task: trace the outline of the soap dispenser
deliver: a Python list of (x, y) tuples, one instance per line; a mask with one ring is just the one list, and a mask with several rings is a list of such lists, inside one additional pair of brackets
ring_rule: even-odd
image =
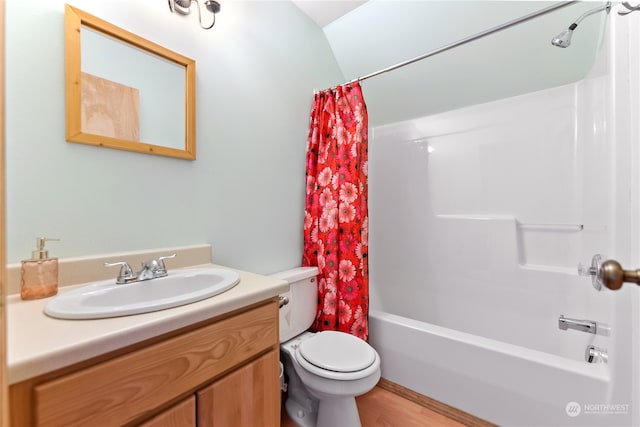
[(48, 252), (45, 248), (45, 241), (59, 241), (59, 239), (55, 239), (43, 237), (36, 238), (37, 249), (33, 251), (31, 259), (21, 261), (21, 298), (24, 300), (30, 300), (48, 297), (57, 294), (58, 290), (58, 258), (50, 258)]

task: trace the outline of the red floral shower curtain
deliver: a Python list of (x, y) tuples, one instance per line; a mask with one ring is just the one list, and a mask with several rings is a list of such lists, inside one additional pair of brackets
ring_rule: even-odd
[(320, 271), (318, 290), (318, 312), (312, 329), (316, 331), (333, 330), (344, 331), (368, 341), (368, 309), (369, 305), (368, 276), (368, 207), (367, 203), (368, 185), (367, 177), (368, 157), (368, 118), (360, 84), (356, 82), (315, 94), (307, 146), (306, 165), (306, 204), (305, 208), (303, 266), (317, 266)]

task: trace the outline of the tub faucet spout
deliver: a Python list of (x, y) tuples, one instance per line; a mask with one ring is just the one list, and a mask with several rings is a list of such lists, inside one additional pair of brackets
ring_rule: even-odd
[(561, 314), (558, 320), (558, 325), (559, 329), (564, 330), (572, 329), (593, 334), (597, 334), (597, 322), (589, 320), (582, 320), (576, 319), (566, 318)]

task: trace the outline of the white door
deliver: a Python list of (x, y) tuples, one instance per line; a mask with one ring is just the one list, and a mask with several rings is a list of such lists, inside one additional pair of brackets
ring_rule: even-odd
[[(621, 16), (616, 12), (626, 10), (619, 5), (612, 9), (609, 28), (610, 48), (609, 71), (607, 144), (612, 154), (600, 166), (609, 170), (610, 181), (605, 185), (609, 194), (608, 199), (593, 200), (592, 203), (609, 203), (609, 236), (608, 253), (604, 253), (604, 258), (618, 261), (624, 269), (633, 270), (640, 269), (640, 144), (640, 13)], [(581, 413), (575, 417), (582, 417), (587, 413), (598, 414), (604, 425), (640, 425), (640, 405), (638, 389), (640, 381), (640, 354), (639, 350), (640, 318), (640, 287), (633, 283), (624, 283), (619, 290), (594, 290), (602, 298), (612, 298), (611, 331), (606, 348), (595, 350), (596, 362), (600, 350), (606, 351), (611, 375), (611, 388), (607, 402), (580, 402)], [(594, 255), (603, 249), (593, 246)], [(590, 279), (585, 277), (585, 286), (589, 286)], [(605, 274), (605, 281), (613, 276)], [(588, 187), (584, 194), (590, 194)]]

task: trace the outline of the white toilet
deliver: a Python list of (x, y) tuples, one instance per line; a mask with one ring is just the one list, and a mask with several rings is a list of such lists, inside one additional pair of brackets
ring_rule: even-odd
[(280, 327), (281, 358), (285, 368), (288, 396), (285, 404), (287, 412), (293, 421), (303, 427), (357, 427), (361, 425), (355, 401), (355, 397), (371, 390), (377, 383), (380, 377), (380, 359), (376, 351), (367, 343), (359, 338), (343, 332), (327, 331), (315, 333), (307, 332), (315, 317), (317, 305), (317, 281), (318, 269), (314, 267), (301, 267), (272, 275), (290, 283), (290, 291), (281, 296)]

